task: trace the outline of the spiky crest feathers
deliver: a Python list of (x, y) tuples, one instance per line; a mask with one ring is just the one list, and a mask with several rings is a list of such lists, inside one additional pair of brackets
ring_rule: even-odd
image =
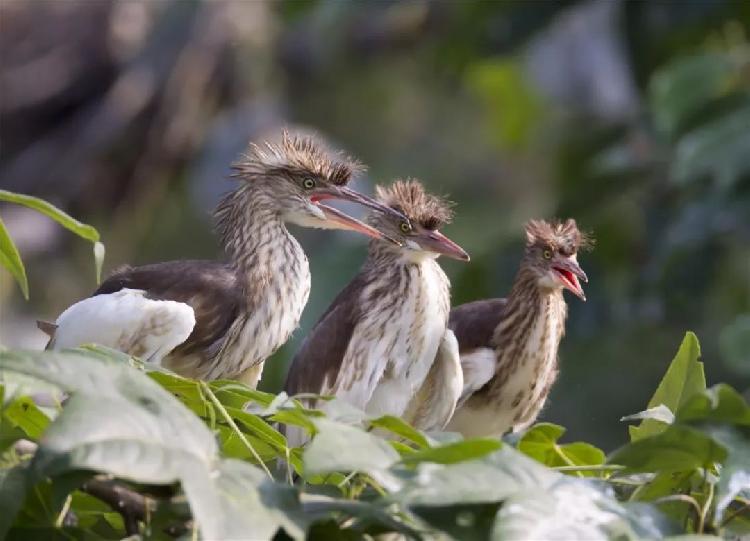
[(309, 175), (340, 186), (346, 185), (353, 177), (365, 170), (365, 166), (355, 159), (331, 150), (317, 138), (308, 135), (292, 134), (283, 130), (280, 144), (268, 141), (261, 144), (250, 143), (247, 151), (233, 166), (235, 178), (250, 181), (260, 175), (271, 175), (275, 174), (301, 176)]
[(407, 179), (405, 180), (397, 180), (389, 186), (376, 186), (375, 190), (379, 200), (392, 208), (398, 210), (408, 217), (410, 221), (415, 222), (430, 230), (435, 230), (451, 222), (453, 215), (452, 207), (453, 203), (445, 199), (427, 192), (419, 180), (415, 179)]
[(594, 240), (590, 233), (579, 230), (575, 220), (571, 218), (564, 221), (557, 220), (553, 220), (549, 222), (544, 220), (530, 220), (525, 224), (526, 242), (527, 248), (539, 244), (543, 244), (556, 249), (562, 248), (571, 254), (575, 254), (580, 250), (589, 250), (593, 248)]

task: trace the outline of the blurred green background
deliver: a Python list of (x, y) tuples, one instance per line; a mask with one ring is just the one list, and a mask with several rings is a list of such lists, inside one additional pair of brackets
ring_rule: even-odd
[[(569, 437), (586, 439), (608, 449), (626, 440), (626, 428), (618, 419), (643, 408), (687, 329), (696, 331), (702, 342), (709, 382), (724, 380), (744, 391), (750, 380), (750, 1), (721, 1), (445, 2), (243, 1), (1, 1), (0, 6), (0, 187), (46, 198), (100, 230), (108, 252), (104, 268), (172, 259), (221, 257), (211, 230), (210, 212), (220, 193), (230, 188), (228, 166), (248, 141), (277, 136), (281, 126), (314, 130), (367, 163), (369, 172), (356, 186), (363, 191), (399, 176), (414, 176), (458, 203), (456, 222), (443, 231), (472, 253), (471, 264), (444, 261), (456, 303), (507, 294), (522, 251), (522, 223), (532, 217), (574, 217), (598, 239), (595, 251), (580, 258), (589, 278), (586, 304), (569, 297), (570, 315), (561, 351), (561, 377), (541, 418), (570, 427)], [(33, 320), (50, 319), (95, 288), (89, 245), (21, 207), (2, 207), (0, 213), (17, 242), (30, 274), (31, 301), (26, 303), (8, 274), (0, 270), (0, 342), (9, 347), (41, 347), (45, 341)], [(352, 234), (296, 230), (311, 260), (314, 287), (299, 332), (267, 365), (261, 388), (279, 391), (289, 359), (312, 324), (362, 263), (367, 243)]]

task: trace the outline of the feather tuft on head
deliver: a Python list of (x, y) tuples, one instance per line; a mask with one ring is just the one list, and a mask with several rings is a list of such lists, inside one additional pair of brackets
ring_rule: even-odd
[(292, 134), (284, 129), (280, 143), (267, 142), (260, 144), (250, 143), (248, 150), (233, 166), (234, 177), (249, 181), (260, 175), (312, 176), (339, 186), (346, 185), (353, 177), (366, 169), (360, 162), (339, 152), (332, 151), (318, 139), (310, 135)]
[(376, 194), (382, 202), (406, 215), (410, 221), (418, 223), (427, 229), (436, 230), (446, 224), (450, 223), (453, 217), (452, 203), (445, 199), (426, 192), (421, 182), (415, 179), (398, 180), (389, 186), (376, 186)]
[(526, 240), (526, 245), (530, 247), (539, 244), (543, 244), (551, 247), (554, 249), (562, 248), (566, 251), (572, 254), (576, 253), (580, 250), (589, 250), (593, 248), (594, 240), (590, 234), (579, 229), (575, 220), (571, 218), (564, 221), (554, 220), (550, 222), (543, 220), (531, 220), (527, 222), (525, 226)]

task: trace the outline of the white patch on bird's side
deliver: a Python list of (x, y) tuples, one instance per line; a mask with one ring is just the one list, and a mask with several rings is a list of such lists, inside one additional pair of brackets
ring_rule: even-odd
[(146, 361), (158, 363), (173, 349), (187, 339), (195, 326), (194, 310), (187, 304), (173, 301), (148, 299), (144, 290), (123, 289), (118, 292), (93, 296), (72, 305), (59, 316), (56, 322), (57, 328), (52, 345), (53, 349), (76, 347), (88, 343), (100, 344), (138, 357)]
[(461, 356), (460, 360), (463, 371), (463, 389), (459, 403), (461, 405), (465, 399), (485, 385), (493, 376), (496, 369), (497, 359), (495, 351), (489, 348), (478, 348)]
[(447, 329), (444, 334), (435, 359), (424, 385), (430, 385), (431, 396), (427, 397), (428, 404), (418, 404), (419, 409), (424, 411), (424, 416), (415, 420), (414, 426), (419, 429), (427, 431), (438, 431), (444, 428), (454, 413), (455, 408), (464, 388), (464, 377), (460, 359), (458, 342), (452, 330)]
[[(472, 437), (492, 435), (499, 436), (512, 429), (517, 431), (535, 420), (544, 404), (541, 397), (551, 383), (556, 374), (557, 353), (565, 319), (566, 305), (560, 293), (541, 298), (540, 314), (529, 333), (520, 358), (514, 361), (504, 356), (512, 354), (512, 350), (502, 352), (496, 366), (505, 366), (512, 362), (517, 362), (515, 370), (511, 373), (502, 389), (501, 401), (490, 401), (479, 405), (469, 400), (457, 410), (447, 429), (460, 432), (466, 437)], [(548, 338), (543, 343), (542, 338), (545, 334)], [(547, 312), (547, 302), (551, 304)]]
[[(333, 394), (373, 415), (389, 414), (401, 416), (422, 384), (433, 362), (446, 329), (449, 305), (449, 283), (443, 271), (433, 259), (427, 258), (416, 264), (407, 264), (403, 268), (409, 275), (409, 284), (403, 297), (394, 303), (391, 295), (381, 295), (372, 302), (366, 301), (362, 319), (355, 329), (333, 389), (324, 389), (323, 394)], [(377, 283), (362, 292), (362, 299), (370, 299), (373, 287), (380, 287)]]

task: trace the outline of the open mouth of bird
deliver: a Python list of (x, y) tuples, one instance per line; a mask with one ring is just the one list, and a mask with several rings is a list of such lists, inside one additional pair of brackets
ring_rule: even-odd
[(553, 267), (553, 269), (557, 274), (563, 286), (585, 301), (586, 298), (577, 276), (571, 271), (567, 269), (559, 267)]

